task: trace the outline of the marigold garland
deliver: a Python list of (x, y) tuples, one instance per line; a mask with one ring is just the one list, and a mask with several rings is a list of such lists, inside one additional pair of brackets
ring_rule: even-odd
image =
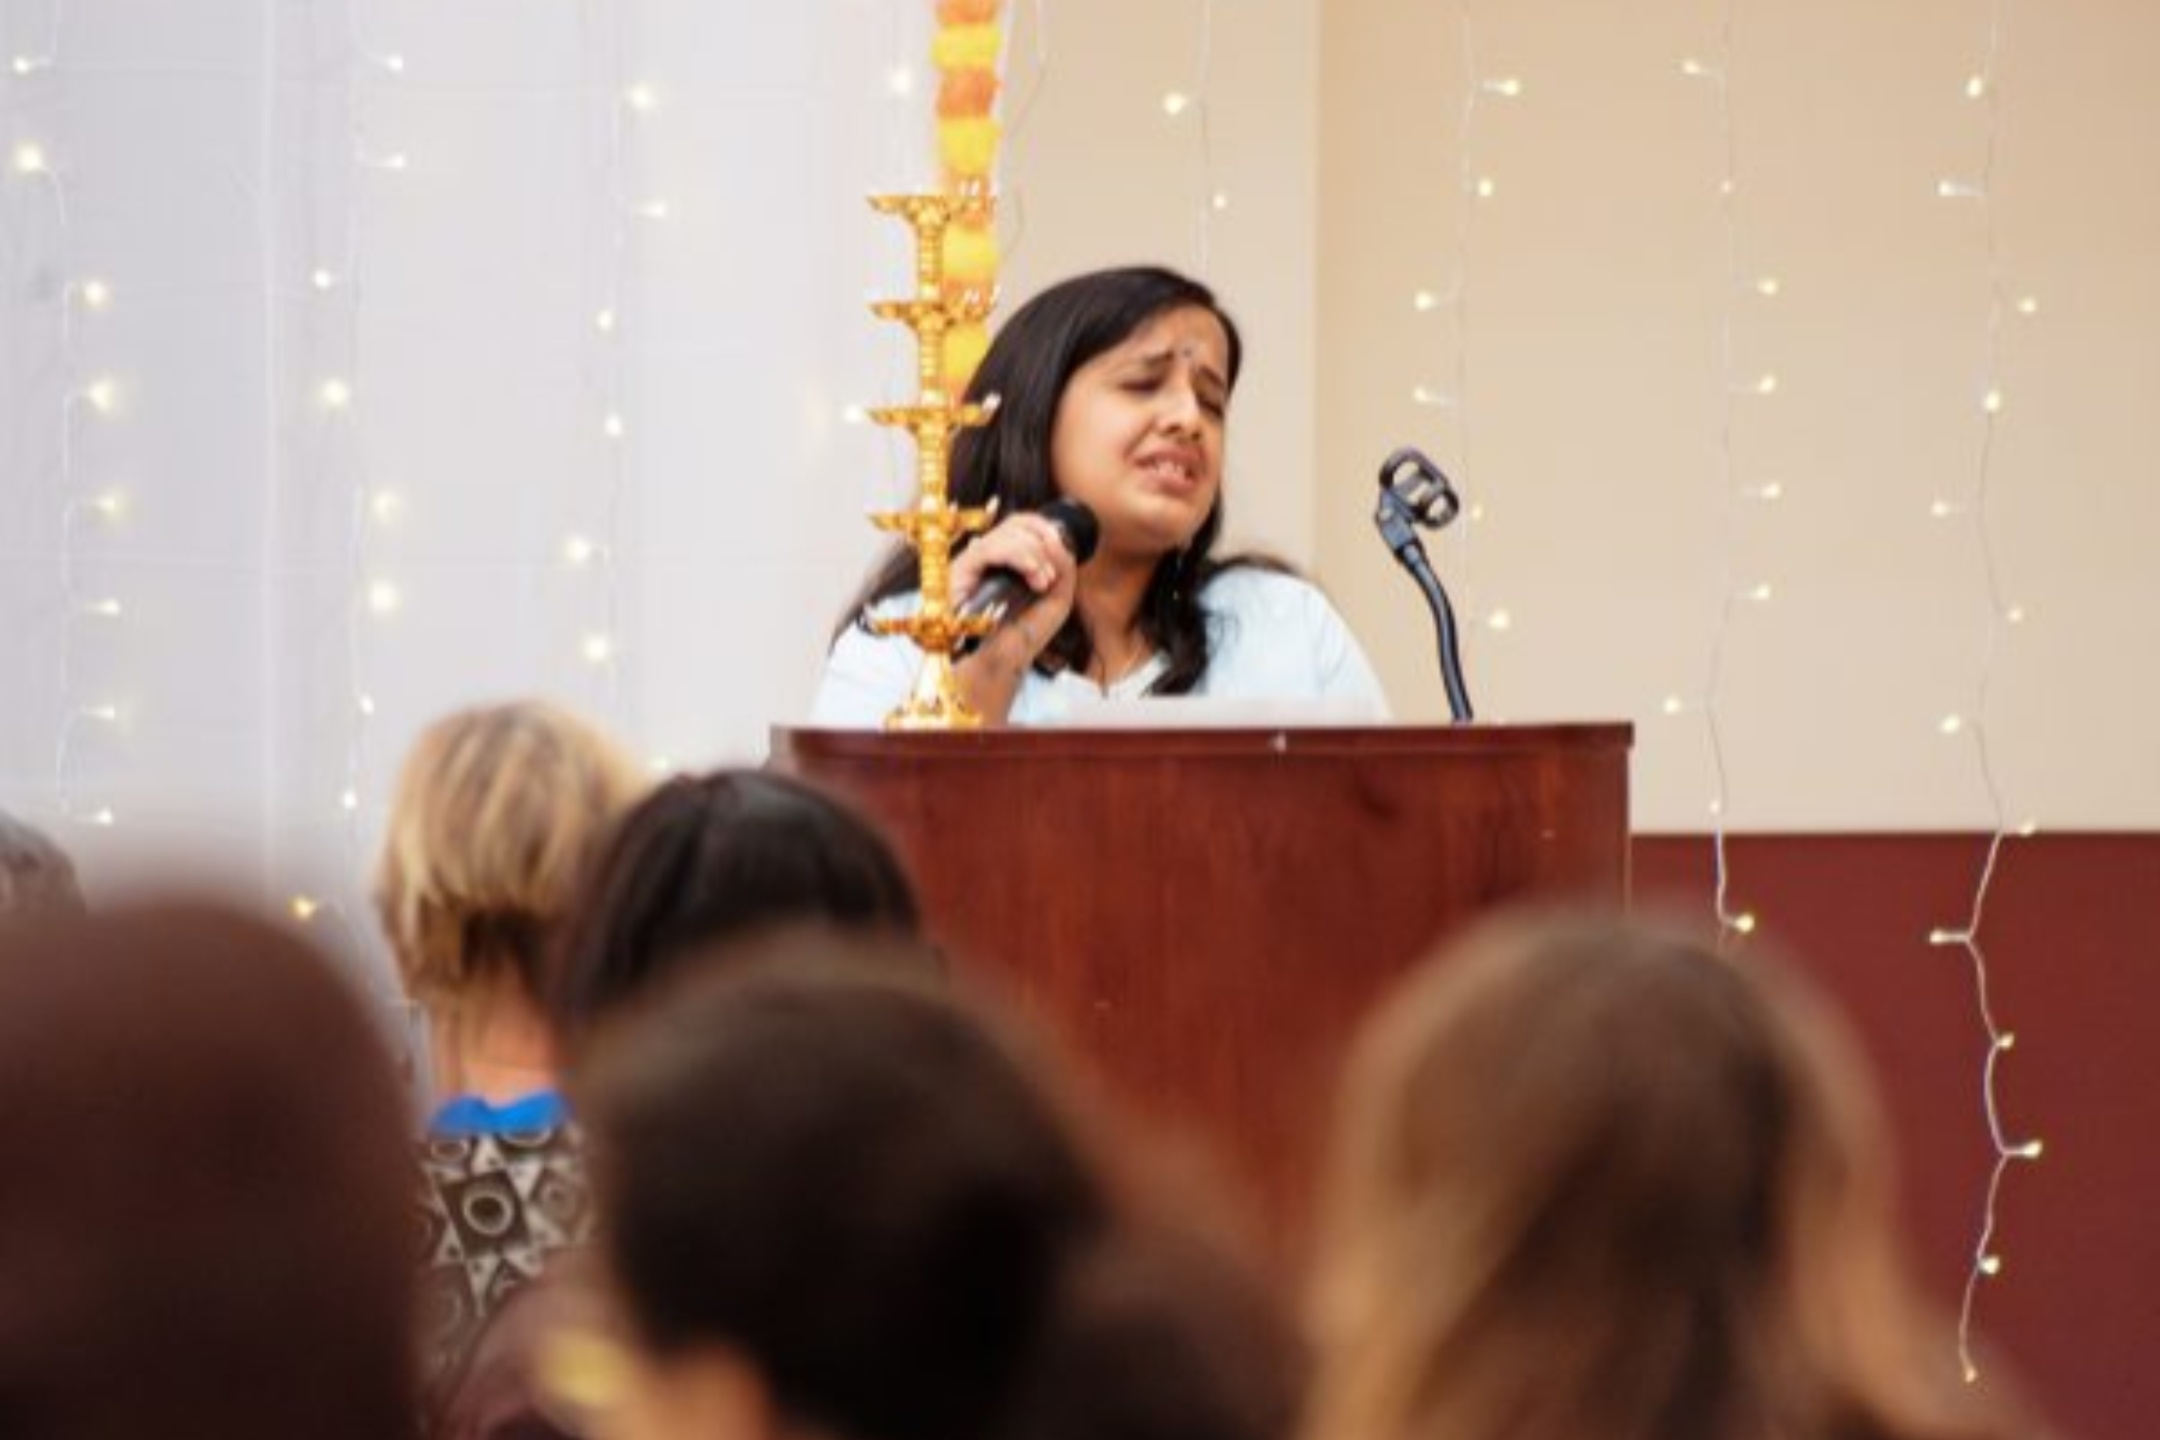
[[(932, 39), (932, 62), (941, 75), (936, 104), (936, 141), (947, 190), (990, 192), (1001, 132), (995, 113), (1000, 90), (998, 66), (1003, 47), (1002, 0), (937, 0), (938, 28)], [(949, 298), (994, 292), (1000, 259), (995, 233), (986, 215), (982, 220), (956, 222), (946, 232), (944, 244), (945, 289)], [(961, 394), (988, 347), (988, 334), (983, 326), (971, 323), (946, 333), (942, 376), (949, 391)]]

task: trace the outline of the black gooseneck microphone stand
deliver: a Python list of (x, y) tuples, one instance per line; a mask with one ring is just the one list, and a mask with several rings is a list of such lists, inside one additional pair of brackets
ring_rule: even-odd
[(1461, 504), (1449, 480), (1436, 464), (1415, 448), (1403, 447), (1389, 456), (1379, 471), (1379, 499), (1374, 518), (1380, 536), (1422, 590), (1437, 629), (1439, 664), (1454, 723), (1472, 722), (1474, 715), (1462, 672), (1456, 623), (1452, 607), (1416, 533), (1419, 527), (1437, 531), (1456, 519)]

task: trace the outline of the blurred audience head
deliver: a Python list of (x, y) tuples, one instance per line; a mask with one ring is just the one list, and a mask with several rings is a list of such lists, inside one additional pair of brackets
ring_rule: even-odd
[(391, 1061), (358, 1001), (312, 950), (282, 933), (215, 908), (164, 904), (85, 919), (43, 921), (0, 933), (0, 1354), (0, 1434), (56, 1440), (129, 1440), (148, 1435), (381, 1440), (411, 1431), (413, 1274), (409, 1217), (410, 1170), (403, 1103)]
[(439, 720), (422, 733), (405, 762), (391, 809), (377, 880), (377, 904), (408, 993), (432, 1014), (450, 1014), (506, 995), (537, 1004), (544, 956), (566, 914), (579, 877), (611, 825), (644, 788), (636, 763), (610, 739), (567, 712), (535, 701), (464, 710)]
[(1370, 1023), (1354, 1053), (1338, 1121), (1314, 1311), (1320, 1351), (1315, 1440), (1553, 1440), (1979, 1436), (1997, 1434), (1976, 1395), (1960, 1383), (1950, 1337), (1915, 1300), (1897, 1256), (1888, 1151), (1861, 1060), (1840, 1024), (1795, 974), (1756, 948), (1734, 963), (1691, 939), (1610, 919), (1548, 916), (1497, 921), (1415, 974)]
[(73, 866), (66, 855), (42, 833), (0, 811), (0, 926), (43, 914), (79, 914), (85, 909)]
[(895, 851), (878, 830), (847, 806), (805, 782), (765, 771), (725, 770), (671, 779), (649, 794), (624, 819), (589, 873), (559, 951), (548, 993), (557, 1033), (576, 1042), (604, 1015), (693, 956), (709, 957), (722, 942), (740, 942), (798, 926), (822, 927), (858, 935), (913, 938), (921, 926), (913, 887)]
[(1016, 1046), (971, 1011), (888, 960), (866, 967), (857, 941), (849, 969), (828, 969), (816, 955), (767, 952), (760, 963), (687, 974), (660, 1005), (642, 1006), (604, 1035), (579, 1088), (602, 1224), (601, 1258), (630, 1343), (633, 1381), (602, 1431), (612, 1437), (761, 1433), (800, 1425), (861, 1440), (983, 1440), (999, 1432), (1048, 1329), (1069, 1267), (1109, 1232), (1113, 1206), (1073, 1131)]

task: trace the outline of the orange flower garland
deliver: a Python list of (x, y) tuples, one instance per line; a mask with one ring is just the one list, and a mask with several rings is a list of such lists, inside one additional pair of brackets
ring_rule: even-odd
[[(932, 59), (941, 76), (936, 107), (937, 146), (948, 192), (972, 189), (989, 194), (1000, 133), (995, 111), (1000, 85), (997, 69), (1004, 39), (999, 17), (1003, 0), (938, 0), (938, 28), (932, 41)], [(981, 221), (959, 221), (947, 229), (944, 245), (945, 287), (950, 298), (970, 292), (989, 294), (995, 287), (999, 258), (996, 236), (987, 215)], [(947, 332), (943, 380), (952, 394), (961, 394), (988, 347), (986, 327), (974, 323)]]

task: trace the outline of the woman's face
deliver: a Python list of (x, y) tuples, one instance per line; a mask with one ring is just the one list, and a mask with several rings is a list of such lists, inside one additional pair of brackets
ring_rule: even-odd
[(1073, 374), (1060, 399), (1051, 436), (1051, 465), (1057, 491), (1095, 511), (1105, 555), (1152, 562), (1188, 544), (1214, 506), (1220, 489), (1229, 387), (1228, 338), (1223, 324), (1209, 309), (1193, 306), (1169, 310), (1140, 327), (1125, 341), (1090, 360)]

